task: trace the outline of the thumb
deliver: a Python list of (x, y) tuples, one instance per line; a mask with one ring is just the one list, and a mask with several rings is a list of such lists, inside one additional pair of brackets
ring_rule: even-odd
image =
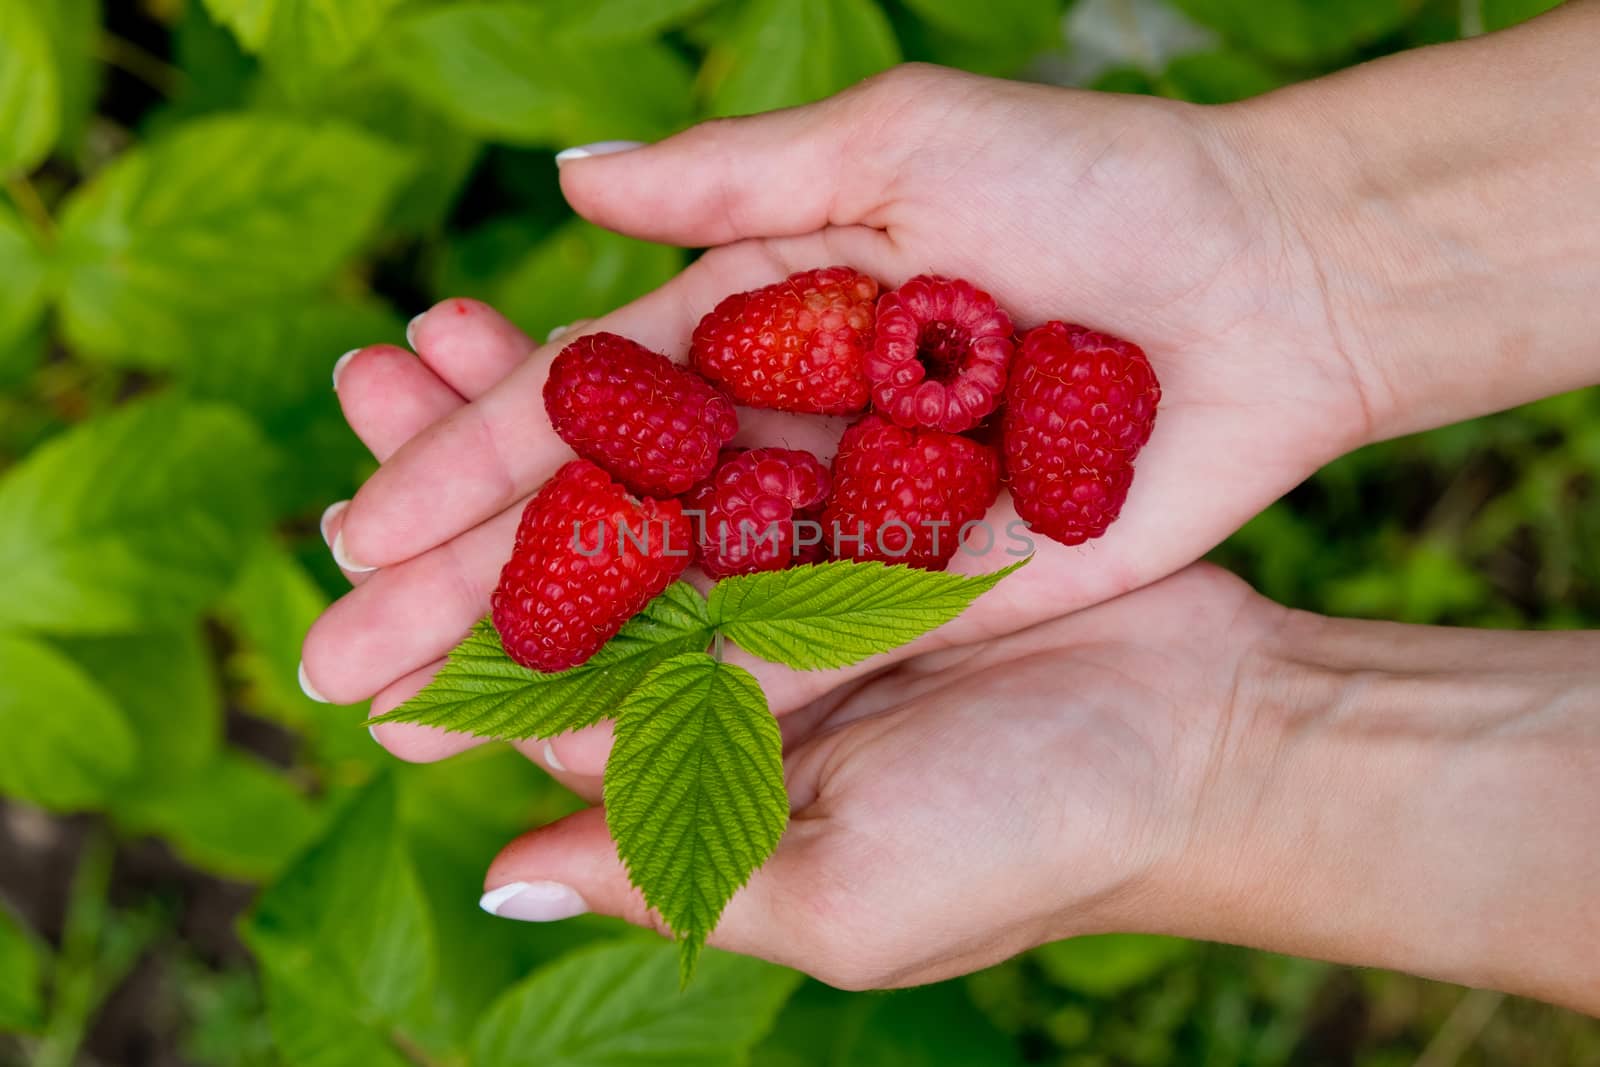
[[(630, 881), (609, 834), (601, 808), (590, 808), (514, 839), (492, 862), (485, 880), (486, 891), (480, 903), (486, 911), (503, 918), (537, 922), (554, 921), (589, 912), (607, 915), (667, 935), (669, 930)], [(793, 923), (783, 923), (785, 888), (805, 885), (801, 842), (791, 843), (792, 834), (787, 834), (774, 855), (731, 900), (707, 944), (792, 966), (802, 954), (796, 945), (786, 943), (786, 933)]]
[(709, 247), (748, 238), (800, 235), (830, 226), (873, 224), (894, 186), (908, 140), (895, 131), (918, 128), (904, 117), (946, 83), (963, 77), (937, 68), (912, 66), (895, 69), (818, 103), (740, 118), (710, 120), (653, 145), (617, 152), (617, 145), (593, 146), (604, 155), (577, 148), (559, 156), (561, 185), (568, 201), (579, 214), (601, 226), (644, 239), (692, 247)]

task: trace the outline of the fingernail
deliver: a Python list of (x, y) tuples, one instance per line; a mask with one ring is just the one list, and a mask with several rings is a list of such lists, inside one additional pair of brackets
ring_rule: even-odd
[(335, 517), (343, 511), (349, 504), (350, 500), (342, 500), (329, 505), (322, 514), (319, 523), (319, 529), (323, 540), (331, 549), (332, 543), (328, 534), (329, 525)]
[(547, 343), (554, 341), (571, 330), (571, 325), (558, 325), (549, 331), (546, 338)]
[(429, 313), (425, 311), (412, 318), (408, 323), (406, 329), (405, 334), (408, 346), (414, 353), (418, 351), (415, 335), (416, 328), (420, 322)]
[(549, 768), (556, 771), (565, 771), (566, 767), (558, 758), (551, 743), (547, 741), (544, 745), (542, 755), (544, 761)]
[(334, 390), (337, 391), (339, 387), (339, 380), (341, 372), (353, 357), (362, 350), (358, 348), (347, 352), (340, 357), (336, 362), (332, 371), (332, 381)]
[(564, 919), (583, 914), (589, 910), (583, 899), (572, 887), (553, 881), (515, 882), (487, 892), (480, 899), (480, 907), (490, 914), (502, 918), (533, 922), (546, 922)]
[(299, 684), (306, 696), (319, 703), (328, 704), (333, 702), (319, 693), (309, 680), (304, 663), (300, 661), (298, 668), (298, 678)]
[(382, 743), (379, 738), (376, 731), (376, 726), (370, 725), (367, 728), (370, 736), (374, 742), (381, 744)]
[(558, 166), (575, 160), (624, 152), (644, 146), (645, 142), (629, 140), (607, 140), (568, 148), (556, 154), (555, 161)]
[(346, 553), (344, 546), (344, 531), (342, 527), (330, 547), (331, 553), (335, 561), (343, 570), (354, 573), (370, 573), (378, 568), (357, 563), (352, 560)]

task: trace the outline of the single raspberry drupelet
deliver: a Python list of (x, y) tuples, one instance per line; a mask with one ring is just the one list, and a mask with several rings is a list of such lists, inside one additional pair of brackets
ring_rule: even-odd
[(1151, 434), (1162, 390), (1148, 359), (1137, 345), (1078, 326), (1051, 321), (1026, 333), (1012, 366), (1001, 427), (1005, 474), (1019, 514), (1033, 529), (1064, 544), (1073, 545), (1101, 536), (1119, 515), (1133, 477), (1134, 459)]
[(584, 663), (687, 568), (692, 554), (693, 531), (678, 502), (633, 498), (595, 464), (580, 459), (567, 463), (530, 501), (523, 512), (512, 554), (491, 597), (492, 620), (510, 657), (525, 667), (544, 672), (561, 671)]
[(811, 452), (778, 448), (759, 448), (731, 455), (718, 467), (713, 476), (684, 499), (684, 508), (698, 524), (699, 558), (702, 568), (713, 578), (778, 569), (819, 558), (822, 541), (819, 525), (797, 531), (797, 522), (816, 522), (832, 482), (827, 469)]
[(731, 399), (693, 372), (627, 338), (604, 332), (581, 337), (565, 347), (552, 363), (543, 394), (547, 411), (557, 434), (581, 456), (594, 462), (634, 492), (661, 497), (676, 496), (704, 480), (715, 467), (719, 451), (737, 431), (738, 421)]
[(691, 362), (703, 375), (726, 388), (738, 402), (749, 406), (808, 413), (847, 414), (862, 411), (869, 401), (863, 364), (871, 344), (878, 284), (874, 279), (849, 267), (837, 266), (795, 273), (780, 283), (728, 297), (701, 319), (692, 336)]
[(999, 466), (995, 451), (973, 440), (940, 431), (897, 427), (879, 414), (871, 414), (854, 423), (844, 434), (832, 469), (834, 486), (823, 513), (824, 536), (835, 556), (906, 564), (932, 570), (942, 570), (960, 545), (966, 524), (979, 521), (998, 496)]
[(865, 364), (875, 407), (900, 426), (919, 426), (956, 434), (974, 427), (1000, 404), (1014, 347), (1012, 322), (989, 295), (964, 281), (921, 274), (879, 298), (874, 347)]

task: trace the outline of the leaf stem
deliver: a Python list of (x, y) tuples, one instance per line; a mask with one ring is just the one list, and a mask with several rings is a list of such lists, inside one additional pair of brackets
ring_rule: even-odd
[(100, 36), (95, 49), (96, 58), (131, 75), (164, 96), (170, 97), (185, 85), (187, 78), (183, 71), (136, 44), (116, 35), (107, 33)]
[(397, 1028), (389, 1033), (389, 1042), (406, 1060), (417, 1067), (444, 1067), (457, 1061), (453, 1060), (437, 1060), (430, 1053), (407, 1034)]
[(46, 243), (53, 243), (56, 235), (56, 226), (48, 208), (27, 176), (19, 173), (6, 178), (3, 186), (19, 210)]

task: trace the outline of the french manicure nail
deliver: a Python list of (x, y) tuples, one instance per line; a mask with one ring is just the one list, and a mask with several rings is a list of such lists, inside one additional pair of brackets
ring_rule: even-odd
[(629, 140), (606, 140), (568, 148), (556, 154), (555, 161), (558, 166), (576, 160), (624, 152), (644, 146), (645, 142)]
[(408, 346), (414, 353), (418, 351), (417, 344), (415, 338), (415, 331), (417, 326), (420, 322), (428, 313), (426, 311), (415, 316), (408, 322), (405, 333)]
[(349, 504), (350, 500), (342, 500), (329, 505), (322, 514), (319, 523), (319, 529), (325, 544), (331, 548), (331, 542), (328, 531), (329, 525)]
[(542, 756), (545, 763), (551, 770), (560, 771), (565, 771), (566, 767), (558, 758), (551, 743), (547, 741), (543, 747)]
[(480, 899), (480, 906), (485, 912), (502, 918), (533, 922), (547, 922), (568, 918), (588, 912), (588, 907), (582, 898), (572, 887), (553, 881), (515, 882), (486, 892)]
[(304, 664), (302, 660), (298, 667), (298, 679), (300, 687), (306, 696), (319, 703), (327, 704), (332, 702), (315, 689), (309, 679)]
[(341, 373), (351, 359), (362, 350), (358, 348), (349, 351), (343, 354), (336, 362), (332, 371), (332, 382), (334, 390), (337, 391), (339, 387), (339, 380)]
[(330, 547), (331, 553), (335, 561), (343, 570), (353, 573), (368, 573), (376, 570), (376, 567), (357, 563), (348, 556), (344, 547), (344, 531), (342, 527)]

